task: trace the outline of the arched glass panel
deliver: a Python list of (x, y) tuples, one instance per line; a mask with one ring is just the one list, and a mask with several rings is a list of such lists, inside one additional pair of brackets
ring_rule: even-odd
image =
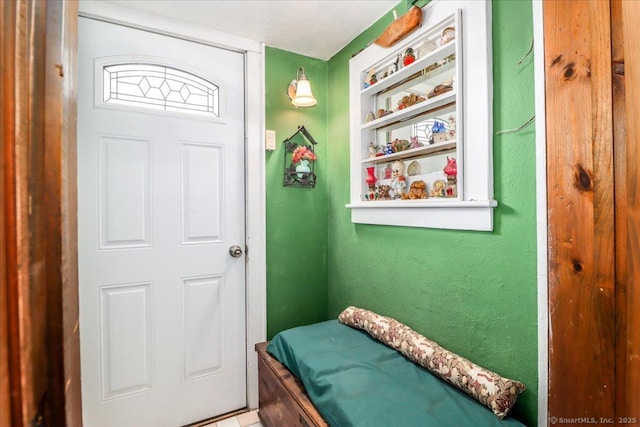
[(216, 118), (219, 117), (219, 87), (212, 83), (194, 74), (173, 68), (161, 65), (138, 63), (110, 65), (103, 67), (103, 102), (109, 104), (127, 105), (157, 110), (185, 113)]

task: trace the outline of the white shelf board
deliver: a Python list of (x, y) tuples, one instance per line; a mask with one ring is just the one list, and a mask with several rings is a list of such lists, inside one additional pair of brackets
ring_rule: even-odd
[(364, 123), (361, 128), (364, 130), (381, 128), (391, 124), (412, 118), (424, 112), (435, 109), (450, 104), (455, 103), (456, 99), (456, 90), (454, 89), (443, 94), (395, 112), (369, 122)]
[(385, 163), (397, 159), (405, 159), (434, 154), (440, 152), (450, 151), (456, 149), (456, 139), (423, 146), (418, 148), (406, 150), (399, 152), (362, 160), (362, 164), (372, 164)]
[(455, 41), (451, 41), (445, 45), (438, 48), (432, 52), (395, 72), (389, 76), (362, 90), (360, 95), (370, 96), (374, 95), (402, 81), (413, 74), (428, 66), (437, 62), (454, 53), (455, 53)]

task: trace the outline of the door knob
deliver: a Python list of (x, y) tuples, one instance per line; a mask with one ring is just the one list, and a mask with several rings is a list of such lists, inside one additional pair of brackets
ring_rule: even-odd
[(243, 252), (241, 247), (237, 245), (234, 245), (229, 248), (229, 254), (233, 257), (237, 258), (241, 256)]

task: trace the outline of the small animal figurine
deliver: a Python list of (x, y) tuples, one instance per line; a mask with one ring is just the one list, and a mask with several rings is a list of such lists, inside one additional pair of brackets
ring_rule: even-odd
[(391, 186), (389, 185), (381, 185), (379, 186), (378, 187), (378, 199), (381, 200), (391, 200), (390, 192), (391, 190)]
[(402, 195), (402, 199), (427, 199), (428, 195), (426, 189), (426, 184), (423, 180), (418, 180), (411, 183), (409, 191), (406, 195), (404, 194)]
[(410, 141), (409, 149), (419, 148), (420, 147), (424, 145), (418, 141), (418, 137), (416, 136), (412, 136), (410, 137), (411, 143)]
[(408, 149), (409, 145), (409, 141), (402, 139), (396, 138), (391, 144), (394, 152), (400, 152), (405, 150)]

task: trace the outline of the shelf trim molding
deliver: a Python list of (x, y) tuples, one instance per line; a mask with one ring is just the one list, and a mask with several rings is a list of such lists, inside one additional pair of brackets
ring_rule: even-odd
[[(370, 208), (359, 203), (348, 205), (351, 209), (352, 222), (359, 224), (370, 224), (442, 229), (456, 230), (485, 231), (489, 232), (493, 231), (493, 210), (495, 206), (489, 206), (492, 201), (485, 201), (484, 203), (462, 202), (448, 206), (431, 206), (417, 205), (411, 209), (396, 207), (371, 206)], [(383, 202), (361, 202), (376, 205)]]

